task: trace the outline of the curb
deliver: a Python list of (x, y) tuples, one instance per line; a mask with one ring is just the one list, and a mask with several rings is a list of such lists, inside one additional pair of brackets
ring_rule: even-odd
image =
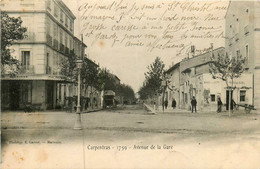
[(96, 110), (83, 111), (82, 110), (82, 114), (88, 113), (97, 112), (105, 109), (94, 109)]

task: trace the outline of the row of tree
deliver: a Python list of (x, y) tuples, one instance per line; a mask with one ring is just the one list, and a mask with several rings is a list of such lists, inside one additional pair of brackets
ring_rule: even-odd
[[(116, 76), (111, 73), (108, 69), (104, 68), (100, 69), (98, 65), (97, 65), (86, 57), (83, 57), (83, 63), (81, 71), (81, 75), (82, 83), (87, 86), (86, 87), (90, 86), (95, 88), (95, 89), (100, 91), (103, 90), (112, 90), (116, 93), (116, 97), (117, 96), (123, 97), (126, 100), (134, 100), (135, 98), (134, 90), (128, 85), (122, 84), (117, 82)], [(61, 62), (61, 72), (68, 80), (72, 81), (77, 82), (78, 78), (77, 74), (78, 72), (76, 65), (76, 58), (75, 54), (72, 53), (66, 58)]]

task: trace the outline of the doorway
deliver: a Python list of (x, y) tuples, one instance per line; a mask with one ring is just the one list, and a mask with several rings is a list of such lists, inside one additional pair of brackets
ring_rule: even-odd
[(53, 91), (54, 83), (50, 81), (46, 81), (46, 97), (47, 101), (46, 99), (47, 107), (45, 108), (50, 109), (54, 108), (53, 107), (53, 98), (54, 94), (53, 96), (54, 89)]
[(17, 110), (19, 109), (20, 99), (20, 83), (19, 83), (15, 81), (13, 82), (12, 83), (11, 81), (9, 90), (10, 94), (10, 109), (13, 110)]
[[(229, 96), (230, 96), (230, 93), (229, 90), (226, 90), (226, 110), (229, 110)], [(231, 91), (231, 100), (233, 99), (233, 91)], [(233, 104), (231, 103), (231, 110), (233, 110)], [(231, 102), (233, 102), (231, 101)]]

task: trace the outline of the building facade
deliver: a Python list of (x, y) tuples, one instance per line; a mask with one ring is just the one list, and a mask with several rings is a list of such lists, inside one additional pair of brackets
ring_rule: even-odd
[(176, 107), (179, 108), (180, 108), (180, 101), (181, 103), (180, 96), (180, 62), (175, 64), (171, 67), (165, 72), (166, 80), (167, 78), (168, 82), (165, 94), (166, 100), (168, 100), (168, 104), (171, 108), (173, 99), (175, 99), (176, 103)]
[(12, 56), (21, 62), (21, 68), (15, 77), (5, 76), (2, 77), (2, 107), (8, 109), (21, 109), (28, 103), (34, 104), (41, 109), (52, 109), (66, 105), (65, 99), (67, 96), (75, 94), (75, 89), (74, 84), (66, 82), (65, 78), (61, 73), (61, 64), (63, 60), (73, 54), (75, 58), (84, 56), (83, 55), (86, 45), (74, 36), (74, 20), (76, 18), (66, 5), (60, 0), (48, 0), (44, 1), (36, 0), (30, 1), (32, 0), (17, 1), (7, 0), (2, 3), (2, 10), (12, 17), (21, 17), (24, 27), (27, 27), (27, 31), (24, 39), (15, 42), (11, 47), (13, 51)]
[[(223, 55), (226, 51), (224, 47), (221, 47), (202, 54), (196, 55), (190, 58), (185, 58), (180, 62), (174, 65), (166, 71), (166, 75), (168, 80), (169, 80), (166, 91), (166, 98), (169, 102), (170, 106), (173, 98), (175, 99), (177, 104), (177, 108), (185, 109), (190, 110), (191, 106), (191, 99), (194, 95), (197, 101), (197, 109), (205, 111), (212, 111), (216, 110), (217, 104), (217, 98), (220, 97), (224, 105), (228, 103), (229, 93), (227, 87), (226, 82), (220, 79), (213, 79), (210, 73), (210, 64), (212, 55)], [(241, 75), (241, 77), (233, 80), (233, 85), (235, 88), (233, 91), (232, 96), (234, 101), (239, 104), (253, 104), (253, 74), (249, 72), (246, 72)]]
[[(225, 46), (226, 50), (231, 57), (238, 56), (236, 55), (241, 55), (247, 59), (246, 68), (246, 73), (252, 73), (252, 79), (245, 79), (245, 81), (252, 80), (253, 99), (252, 103), (256, 108), (260, 108), (260, 65), (260, 1), (238, 1), (240, 2), (231, 1), (230, 3), (225, 17), (226, 21), (226, 36), (227, 38), (225, 42)], [(247, 96), (247, 91), (242, 90), (241, 94)]]

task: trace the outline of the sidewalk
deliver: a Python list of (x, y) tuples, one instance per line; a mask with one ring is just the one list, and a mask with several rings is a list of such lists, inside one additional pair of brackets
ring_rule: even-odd
[(153, 105), (149, 105), (144, 103), (144, 106), (154, 114), (158, 114), (162, 113), (166, 114), (167, 113), (190, 113), (192, 112), (185, 109), (179, 109), (177, 108), (173, 109), (172, 107), (168, 107), (168, 108), (163, 110), (162, 107), (163, 106), (159, 106), (158, 110), (155, 110)]
[[(39, 111), (25, 112), (21, 110), (17, 111), (9, 110), (5, 110), (7, 111), (3, 111), (0, 113), (19, 113), (34, 114), (73, 114), (77, 112), (73, 112), (64, 110), (45, 110)], [(103, 110), (103, 108), (99, 108), (95, 109), (84, 110), (80, 113), (84, 114), (87, 113), (95, 112)]]
[[(167, 109), (162, 110), (162, 106), (159, 106), (158, 110), (155, 110), (153, 105), (149, 105), (144, 103), (144, 106), (154, 114), (163, 114), (180, 113), (191, 113), (191, 110), (175, 108), (174, 110), (172, 107), (167, 107)], [(197, 113), (201, 113), (205, 114), (210, 113), (218, 113), (214, 110), (198, 110)], [(234, 110), (234, 112), (232, 113), (239, 114), (247, 114), (244, 109), (240, 109), (238, 110)], [(252, 114), (260, 114), (260, 111), (258, 110), (253, 110), (249, 113)], [(223, 109), (222, 113), (229, 113), (229, 111)]]

